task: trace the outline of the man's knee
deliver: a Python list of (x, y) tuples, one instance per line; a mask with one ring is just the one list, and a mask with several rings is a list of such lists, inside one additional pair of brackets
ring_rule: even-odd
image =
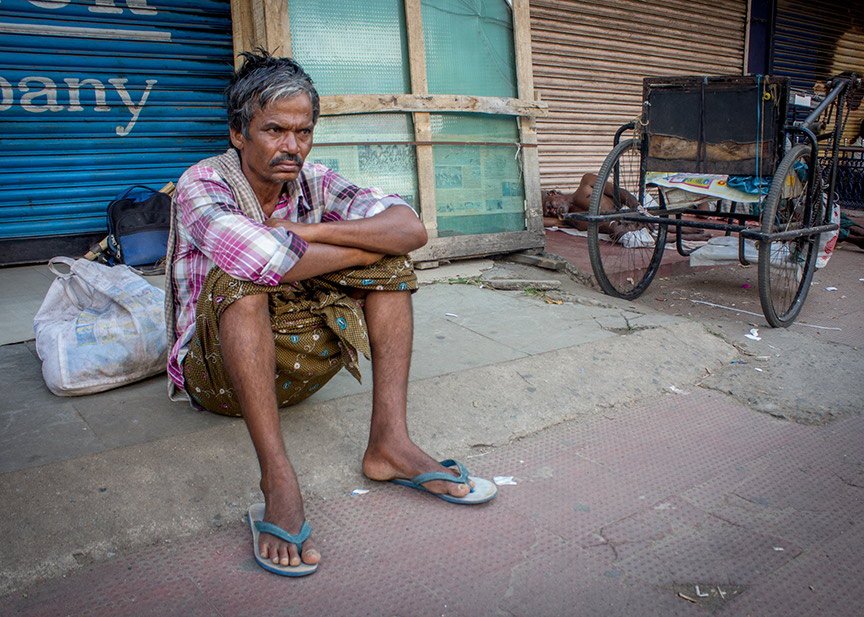
[(229, 314), (231, 319), (247, 319), (258, 318), (264, 312), (269, 312), (269, 299), (267, 294), (260, 293), (247, 295), (232, 301), (222, 312), (219, 318), (221, 324)]

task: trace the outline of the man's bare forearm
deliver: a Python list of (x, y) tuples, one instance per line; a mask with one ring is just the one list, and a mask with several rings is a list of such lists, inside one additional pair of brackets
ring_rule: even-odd
[(298, 235), (308, 242), (343, 247), (350, 247), (381, 254), (398, 255), (406, 254), (425, 245), (427, 240), (426, 230), (423, 224), (410, 208), (403, 206), (392, 206), (380, 214), (364, 219), (308, 224), (296, 223), (272, 219), (267, 222), (268, 225), (280, 226)]
[(345, 268), (370, 265), (382, 258), (383, 254), (352, 247), (347, 247), (316, 243), (309, 243), (308, 248), (299, 261), (286, 273), (281, 278), (281, 283), (286, 283), (303, 280)]

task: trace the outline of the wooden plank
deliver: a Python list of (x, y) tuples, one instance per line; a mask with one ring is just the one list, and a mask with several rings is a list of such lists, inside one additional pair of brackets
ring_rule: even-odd
[(442, 237), (431, 239), (426, 246), (411, 253), (411, 257), (417, 262), (436, 261), (445, 261), (449, 259), (468, 258), (508, 253), (526, 249), (545, 248), (545, 236), (541, 229), (540, 233), (528, 231), (486, 234)]
[(531, 42), (531, 27), (529, 5), (529, 0), (513, 0), (512, 4), (515, 58), (517, 78), (517, 92), (520, 100), (529, 101), (534, 101), (533, 72)]
[[(422, 11), (421, 0), (404, 0), (411, 85), (412, 95), (428, 95), (428, 88), (425, 57), (425, 46), (422, 21)], [(419, 196), (420, 214), (429, 238), (433, 239), (438, 237), (437, 222), (437, 205), (435, 187), (434, 156), (432, 145), (417, 145), (416, 150), (418, 190)], [(414, 112), (413, 117), (415, 140), (419, 142), (430, 142), (432, 138), (430, 114), (426, 112)]]
[(411, 90), (414, 95), (428, 95), (428, 88), (425, 57), (425, 46), (422, 19), (422, 9), (420, 0), (404, 0), (410, 72)]
[[(437, 229), (437, 206), (435, 186), (435, 177), (433, 145), (417, 145), (416, 149), (419, 199), (421, 218), (427, 231), (429, 238), (436, 238), (438, 234)], [(431, 132), (430, 113), (414, 113), (415, 137), (417, 141), (431, 141)]]
[(265, 48), (274, 55), (286, 57), (291, 57), (291, 42), (289, 22), (289, 0), (265, 0), (263, 5), (265, 34)]
[(443, 112), (480, 113), (517, 116), (548, 116), (548, 105), (537, 101), (498, 97), (484, 97), (465, 95), (395, 94), (372, 94), (368, 95), (330, 95), (321, 97), (321, 115), (339, 115), (384, 112)]
[(252, 11), (251, 4), (244, 0), (231, 0), (232, 36), (235, 69), (239, 68), (242, 63), (241, 59), (238, 54), (241, 52), (250, 50), (252, 47)]
[[(529, 0), (513, 0), (513, 15), (514, 47), (516, 56), (517, 88), (519, 100), (534, 100), (533, 73)], [(530, 233), (543, 234), (541, 192), (539, 158), (537, 147), (521, 148), (523, 180), (524, 178), (526, 228)], [(520, 139), (523, 144), (537, 145), (536, 121), (534, 117), (522, 116), (520, 120)]]

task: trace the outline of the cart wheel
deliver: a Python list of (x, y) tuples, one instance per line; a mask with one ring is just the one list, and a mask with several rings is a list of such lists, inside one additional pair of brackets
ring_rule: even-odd
[[(814, 271), (817, 254), (818, 235), (783, 241), (759, 242), (759, 273), (758, 286), (763, 312), (769, 324), (774, 327), (787, 327), (791, 325), (803, 306)], [(809, 171), (811, 163), (811, 151), (808, 145), (800, 144), (791, 149), (782, 159), (774, 175), (769, 193), (764, 203), (761, 224), (761, 232), (768, 233), (796, 230), (810, 227), (822, 218), (822, 190), (821, 179), (817, 170), (815, 187), (809, 186)]]
[[(600, 286), (606, 294), (626, 299), (634, 299), (641, 295), (650, 283), (658, 269), (666, 241), (667, 226), (658, 224), (648, 225), (620, 221), (612, 224), (605, 222), (593, 222), (588, 225), (589, 256), (594, 274)], [(619, 143), (609, 154), (602, 165), (591, 196), (589, 211), (590, 215), (606, 214), (637, 207), (641, 176), (640, 165), (640, 149), (633, 138)], [(665, 209), (663, 198), (656, 188), (646, 188), (645, 197), (648, 213)], [(604, 191), (608, 182), (616, 191)]]

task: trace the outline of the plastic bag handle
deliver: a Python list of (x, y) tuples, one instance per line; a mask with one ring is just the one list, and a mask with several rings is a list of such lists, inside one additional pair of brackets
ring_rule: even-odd
[[(67, 257), (57, 256), (50, 259), (48, 263), (48, 269), (55, 275), (61, 278), (68, 278), (72, 275), (71, 268), (75, 261), (74, 259)], [(55, 264), (62, 264), (69, 267), (70, 271), (65, 273), (60, 271), (56, 268)]]
[[(49, 260), (48, 266), (50, 271), (63, 281), (63, 290), (67, 297), (78, 310), (83, 310), (92, 305), (93, 294), (88, 285), (72, 272), (72, 267), (76, 260), (66, 257), (55, 257)], [(67, 273), (63, 273), (56, 268), (56, 264), (62, 264), (68, 266), (71, 270)]]

